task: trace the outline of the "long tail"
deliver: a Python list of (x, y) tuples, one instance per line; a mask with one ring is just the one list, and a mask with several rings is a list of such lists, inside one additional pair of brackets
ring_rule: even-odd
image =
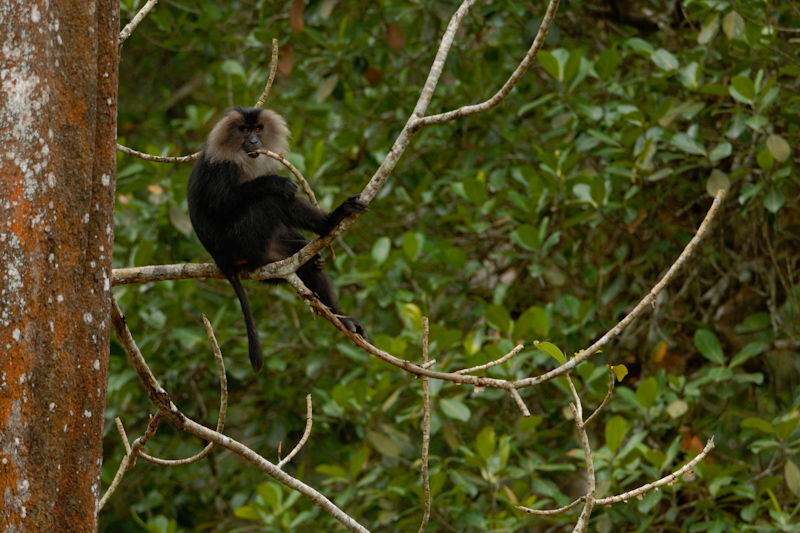
[(240, 282), (238, 273), (226, 274), (240, 302), (245, 321), (248, 338), (249, 350), (249, 358), (253, 368), (256, 373), (261, 369), (263, 362), (263, 356), (262, 351), (253, 319), (252, 314), (246, 294)]

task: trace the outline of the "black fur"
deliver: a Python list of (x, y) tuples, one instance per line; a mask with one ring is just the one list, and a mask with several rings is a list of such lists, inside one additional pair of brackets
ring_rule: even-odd
[[(228, 112), (210, 134), (209, 139), (193, 169), (188, 184), (187, 199), (191, 221), (200, 240), (233, 286), (241, 305), (247, 327), (250, 361), (256, 372), (262, 367), (263, 356), (247, 298), (239, 279), (239, 271), (256, 269), (268, 263), (284, 259), (298, 251), (309, 242), (296, 228), (312, 231), (320, 235), (326, 235), (351, 213), (365, 213), (368, 207), (355, 196), (348, 199), (331, 213), (324, 212), (303, 199), (294, 197), (298, 186), (288, 179), (271, 174), (253, 175), (264, 169), (275, 171), (264, 155), (253, 154), (245, 158), (252, 150), (262, 148), (277, 152), (286, 151), (287, 130), (282, 118), (269, 111), (261, 109), (236, 108)], [(311, 291), (340, 318), (348, 329), (366, 338), (363, 326), (354, 318), (341, 314), (331, 278), (323, 271), (324, 259), (319, 254), (298, 269), (297, 274)]]

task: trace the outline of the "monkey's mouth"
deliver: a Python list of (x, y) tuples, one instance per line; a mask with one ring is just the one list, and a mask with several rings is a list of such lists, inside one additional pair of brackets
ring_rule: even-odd
[(261, 154), (254, 152), (248, 152), (247, 155), (252, 158), (256, 158)]

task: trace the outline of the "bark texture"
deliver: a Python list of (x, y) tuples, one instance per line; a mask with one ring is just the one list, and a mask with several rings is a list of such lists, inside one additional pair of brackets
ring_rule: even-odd
[(108, 356), (116, 150), (115, 145), (119, 29), (117, 0), (0, 0), (0, 247), (0, 505), (0, 528), (3, 532), (96, 531)]

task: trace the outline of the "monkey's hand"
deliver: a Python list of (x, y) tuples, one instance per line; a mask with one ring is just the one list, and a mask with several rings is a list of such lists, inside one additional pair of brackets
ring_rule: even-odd
[(326, 262), (325, 258), (322, 254), (318, 254), (313, 257), (312, 260), (314, 267), (318, 270), (323, 270), (325, 266)]
[(362, 202), (357, 195), (349, 198), (334, 210), (329, 217), (329, 223), (330, 228), (328, 232), (341, 222), (345, 218), (350, 215), (356, 213), (362, 214), (368, 211), (368, 207), (366, 203)]

